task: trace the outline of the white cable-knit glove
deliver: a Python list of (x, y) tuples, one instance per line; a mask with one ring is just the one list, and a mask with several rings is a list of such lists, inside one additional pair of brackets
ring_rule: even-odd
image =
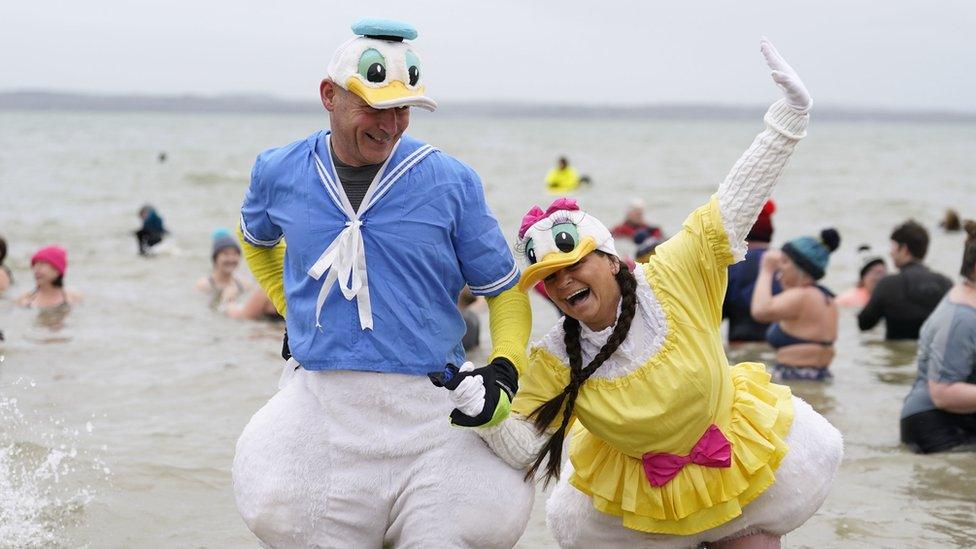
[[(468, 416), (478, 416), (484, 408), (486, 391), (484, 384), (483, 377), (479, 375), (464, 378), (453, 391), (450, 391), (450, 397), (454, 404), (456, 409)], [(468, 361), (463, 364), (458, 372), (466, 372), (476, 369), (472, 362)]]
[(812, 98), (794, 69), (788, 64), (768, 38), (763, 37), (761, 41), (761, 51), (770, 69), (773, 80), (783, 91), (786, 103), (794, 109), (800, 112), (808, 112), (812, 105)]

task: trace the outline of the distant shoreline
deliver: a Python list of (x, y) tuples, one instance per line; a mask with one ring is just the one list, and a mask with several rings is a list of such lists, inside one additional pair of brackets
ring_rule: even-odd
[[(189, 95), (169, 96), (93, 94), (57, 91), (24, 90), (0, 92), (0, 111), (71, 111), (275, 114), (319, 114), (323, 109), (317, 101), (293, 101), (272, 96), (235, 94), (212, 96)], [(765, 111), (765, 106), (741, 106), (698, 104), (659, 104), (638, 106), (548, 105), (521, 103), (448, 103), (441, 103), (438, 113), (447, 116), (494, 116), (524, 118), (543, 118), (560, 117), (579, 118), (740, 120), (757, 118)], [(869, 110), (817, 105), (817, 117), (821, 120), (879, 122), (949, 122), (976, 123), (976, 113), (920, 110)]]

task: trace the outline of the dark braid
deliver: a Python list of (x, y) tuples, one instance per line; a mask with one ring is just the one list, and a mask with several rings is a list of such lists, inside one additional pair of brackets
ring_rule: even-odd
[(562, 420), (560, 426), (542, 449), (524, 478), (529, 480), (541, 466), (542, 462), (548, 458), (545, 469), (544, 484), (548, 485), (549, 481), (559, 476), (561, 465), (562, 449), (569, 421), (572, 416), (577, 396), (583, 384), (618, 348), (627, 337), (636, 311), (636, 279), (625, 264), (620, 263), (620, 268), (615, 277), (621, 290), (621, 311), (611, 335), (595, 357), (587, 366), (583, 368), (580, 336), (581, 328), (578, 320), (567, 315), (564, 320), (565, 345), (570, 364), (570, 382), (561, 393), (543, 404), (529, 415), (540, 434), (549, 428), (562, 409)]

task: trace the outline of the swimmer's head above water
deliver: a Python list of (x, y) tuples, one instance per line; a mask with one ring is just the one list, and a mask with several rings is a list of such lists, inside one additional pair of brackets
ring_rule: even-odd
[(241, 256), (241, 249), (237, 241), (227, 229), (216, 229), (212, 235), (212, 260), (215, 270), (231, 273), (236, 269), (240, 262)]
[(48, 284), (58, 287), (62, 287), (67, 266), (67, 255), (64, 249), (55, 245), (51, 245), (40, 249), (31, 257), (31, 265), (35, 280), (39, 287)]
[(819, 238), (807, 236), (797, 238), (788, 242), (783, 246), (780, 258), (779, 277), (781, 284), (785, 287), (792, 287), (808, 285), (824, 277), (830, 254), (837, 249), (840, 243), (840, 235), (835, 229), (829, 228), (821, 231)]

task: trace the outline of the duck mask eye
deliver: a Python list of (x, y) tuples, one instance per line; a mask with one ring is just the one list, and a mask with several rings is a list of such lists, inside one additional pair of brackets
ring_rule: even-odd
[(412, 86), (416, 86), (420, 79), (421, 74), (420, 71), (420, 61), (417, 55), (411, 51), (407, 51), (406, 56), (406, 64), (408, 69), (409, 85)]
[(526, 243), (525, 250), (525, 254), (530, 264), (535, 264), (537, 261), (534, 242), (531, 238)]
[(370, 48), (364, 51), (361, 55), (358, 68), (358, 74), (368, 81), (374, 83), (380, 83), (385, 81), (387, 72), (385, 59), (378, 50)]
[(551, 230), (554, 240), (555, 245), (561, 252), (566, 253), (570, 252), (575, 249), (579, 241), (579, 237), (576, 225), (569, 223), (560, 223), (553, 226)]

